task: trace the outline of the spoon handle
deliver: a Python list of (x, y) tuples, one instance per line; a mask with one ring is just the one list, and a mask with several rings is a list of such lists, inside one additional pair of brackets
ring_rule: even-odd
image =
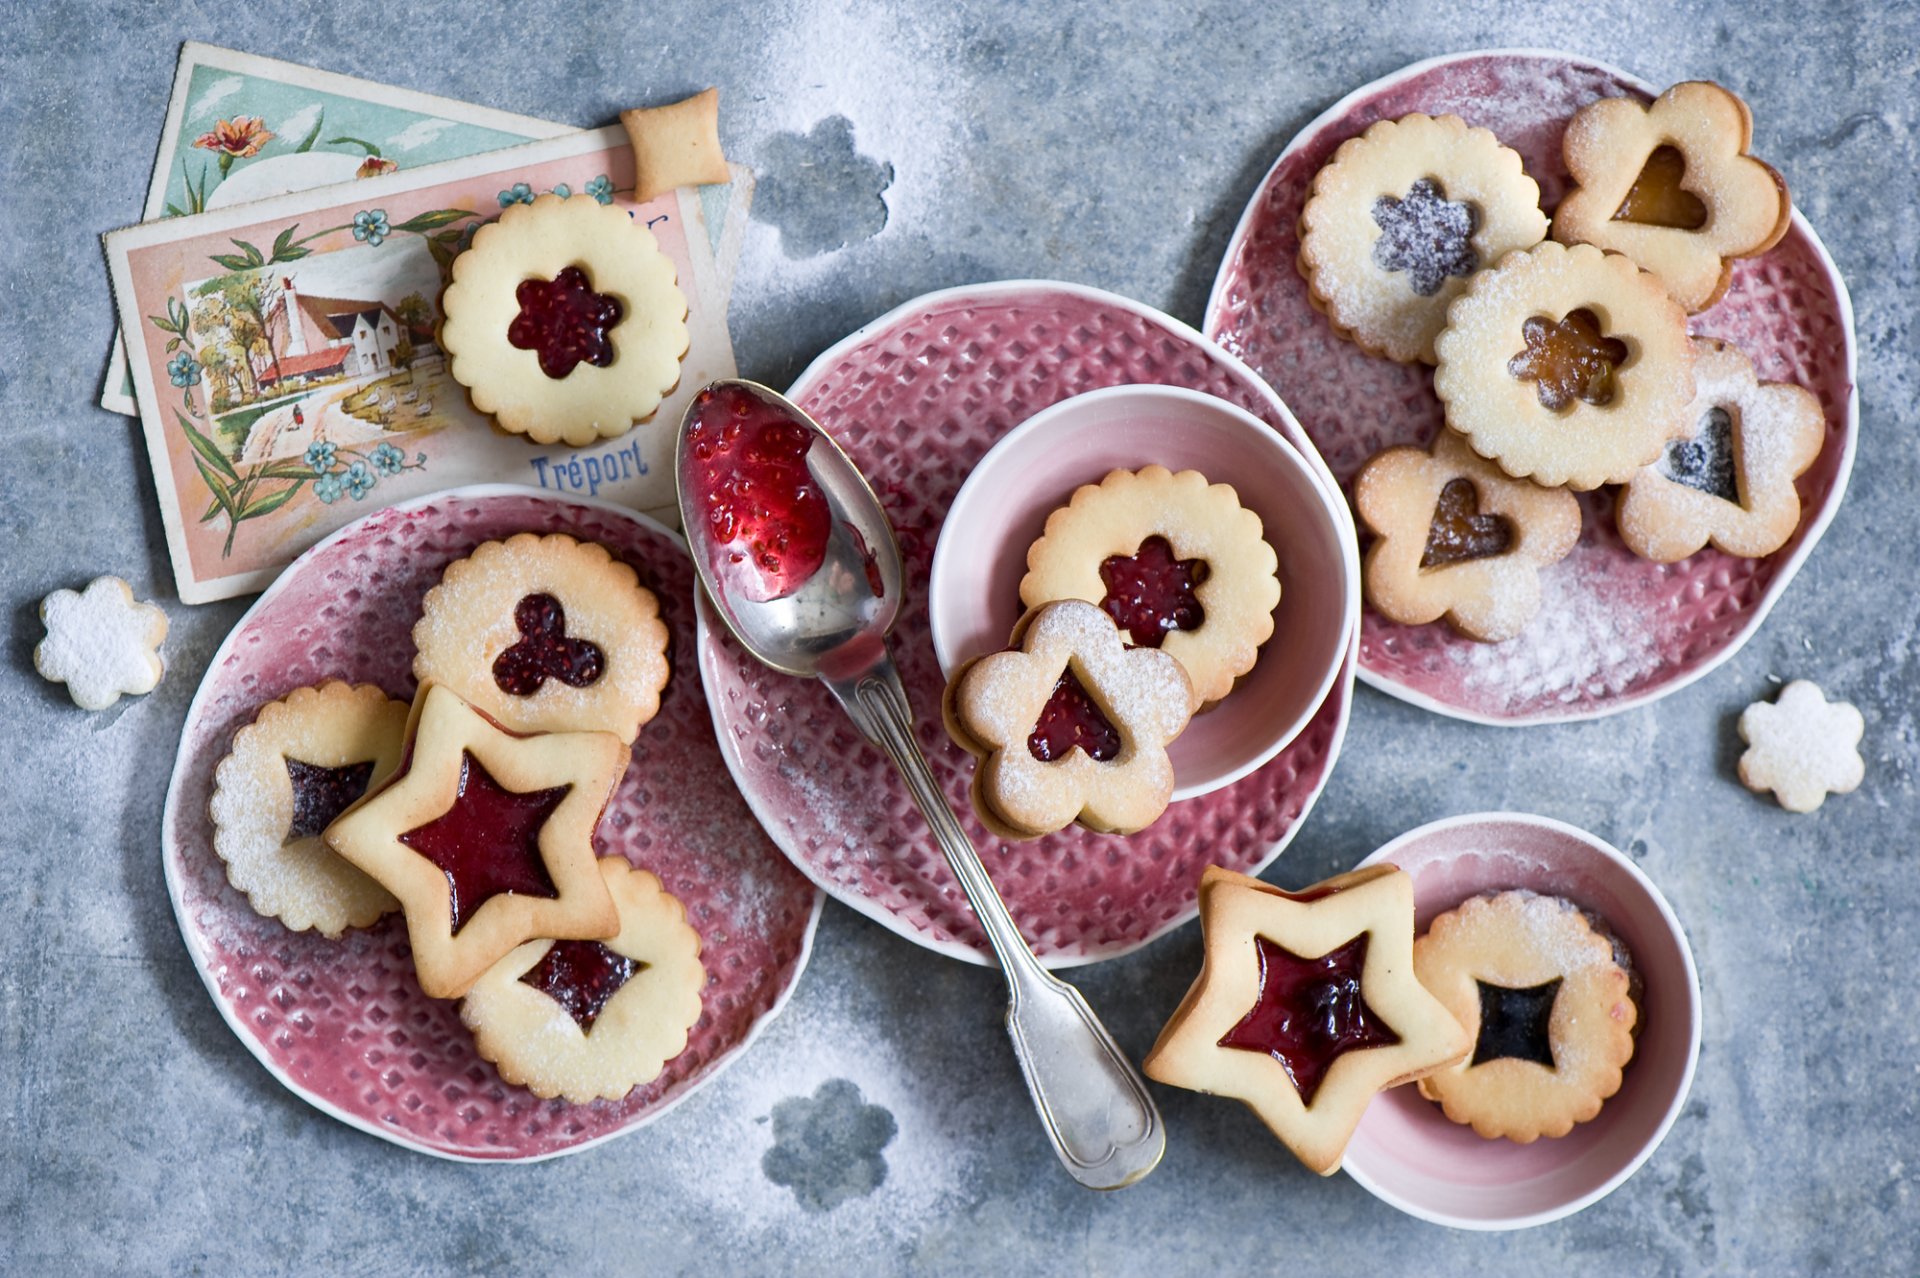
[(1119, 1189), (1137, 1181), (1154, 1169), (1165, 1149), (1162, 1120), (1140, 1077), (1077, 990), (1045, 971), (1021, 936), (971, 842), (946, 801), (913, 734), (910, 705), (891, 658), (883, 660), (854, 679), (827, 683), (863, 733), (889, 755), (930, 825), (1004, 969), (1009, 987), (1008, 1031), (1032, 1097), (1060, 1159), (1077, 1181), (1093, 1189)]

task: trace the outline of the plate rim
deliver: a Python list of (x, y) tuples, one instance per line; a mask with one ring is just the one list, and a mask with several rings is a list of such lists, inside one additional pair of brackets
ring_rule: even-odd
[[(1516, 715), (1496, 716), (1446, 703), (1358, 663), (1356, 678), (1370, 687), (1427, 712), (1486, 727), (1513, 728), (1584, 722), (1616, 715), (1661, 700), (1708, 676), (1738, 653), (1758, 632), (1826, 531), (1844, 500), (1855, 460), (1859, 433), (1858, 343), (1854, 310), (1848, 286), (1829, 250), (1797, 203), (1791, 206), (1791, 225), (1806, 237), (1835, 295), (1840, 317), (1848, 392), (1843, 412), (1842, 453), (1831, 494), (1809, 522), (1798, 546), (1789, 554), (1740, 629), (1721, 650), (1697, 662), (1691, 670), (1655, 686), (1587, 708), (1570, 711), (1540, 710)], [(1352, 89), (1312, 119), (1293, 136), (1258, 181), (1227, 242), (1209, 292), (1201, 328), (1211, 336), (1222, 311), (1228, 271), (1249, 238), (1256, 209), (1281, 165), (1320, 131), (1363, 99), (1437, 67), (1495, 57), (1547, 58), (1590, 68), (1615, 77), (1650, 96), (1658, 95), (1656, 86), (1638, 75), (1600, 59), (1545, 46), (1499, 46), (1443, 54), (1419, 60)]]
[(534, 1163), (572, 1155), (629, 1134), (653, 1123), (715, 1080), (752, 1046), (763, 1032), (785, 1010), (810, 962), (825, 899), (817, 883), (792, 979), (734, 1047), (703, 1076), (675, 1096), (617, 1128), (576, 1144), (535, 1154), (489, 1156), (439, 1149), (345, 1110), (296, 1081), (255, 1040), (221, 994), (186, 915), (182, 887), (175, 865), (174, 823), (182, 797), (187, 760), (188, 732), (209, 693), (212, 673), (225, 661), (248, 620), (289, 585), (295, 570), (372, 519), (455, 498), (531, 497), (556, 505), (578, 505), (626, 517), (690, 555), (681, 533), (638, 511), (599, 498), (560, 495), (535, 487), (510, 483), (488, 482), (450, 487), (373, 510), (327, 535), (287, 564), (248, 606), (212, 653), (184, 717), (161, 815), (159, 847), (167, 894), (184, 947), (212, 1003), (230, 1031), (279, 1084), (297, 1098), (339, 1122), (411, 1151), (447, 1161), (485, 1165)]

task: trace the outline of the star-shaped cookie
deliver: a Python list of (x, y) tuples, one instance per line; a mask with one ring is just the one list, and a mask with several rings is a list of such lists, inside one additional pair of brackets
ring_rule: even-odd
[(1413, 882), (1399, 868), (1384, 864), (1339, 875), (1296, 894), (1214, 866), (1206, 869), (1198, 892), (1205, 949), (1202, 970), (1143, 1064), (1146, 1075), (1162, 1083), (1243, 1100), (1308, 1167), (1324, 1175), (1338, 1170), (1347, 1143), (1374, 1093), (1464, 1059), (1474, 1044), (1464, 1028), (1413, 976)]
[(323, 833), (328, 846), (387, 888), (402, 904), (420, 987), (432, 998), (461, 998), (486, 969), (523, 942), (536, 938), (600, 939), (615, 935), (621, 922), (596, 862), (592, 838), (600, 816), (626, 768), (630, 750), (617, 736), (602, 732), (553, 733), (522, 737), (507, 731), (442, 685), (427, 684), (414, 701), (401, 768), (390, 782), (339, 816)]

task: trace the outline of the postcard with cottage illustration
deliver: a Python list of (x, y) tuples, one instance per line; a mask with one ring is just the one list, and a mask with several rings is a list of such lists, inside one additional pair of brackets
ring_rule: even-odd
[[(142, 215), (144, 221), (196, 214), (357, 179), (380, 176), (577, 132), (573, 127), (190, 41), (182, 48), (155, 168)], [(734, 182), (699, 188), (715, 266), (710, 281), (723, 304), (730, 293), (753, 180), (746, 168), (733, 165)], [(131, 415), (138, 412), (122, 334), (116, 332), (100, 399), (102, 408)]]
[[(610, 128), (115, 232), (106, 237), (109, 263), (180, 596), (193, 604), (259, 589), (299, 552), (369, 510), (457, 484), (500, 480), (604, 499), (672, 517), (671, 438), (687, 402), (706, 382), (735, 374), (723, 307), (707, 277), (713, 269), (699, 195), (685, 188), (633, 206), (633, 159), (624, 130)], [(652, 417), (621, 437), (580, 449), (537, 446), (497, 430), (471, 406), (434, 341), (446, 272), (477, 229), (509, 206), (547, 192), (619, 205), (649, 226), (674, 265), (689, 303), (689, 345), (678, 386)]]

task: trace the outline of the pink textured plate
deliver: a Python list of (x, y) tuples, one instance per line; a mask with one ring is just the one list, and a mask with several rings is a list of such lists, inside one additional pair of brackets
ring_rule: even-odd
[[(819, 356), (788, 394), (827, 428), (871, 480), (900, 536), (909, 591), (891, 645), (917, 714), (918, 739), (1025, 936), (1048, 966), (1063, 967), (1126, 953), (1194, 915), (1198, 874), (1211, 861), (1253, 874), (1276, 858), (1324, 786), (1344, 734), (1352, 692), (1353, 649), (1331, 691), (1295, 742), (1258, 771), (1230, 786), (1173, 806), (1149, 829), (1125, 839), (1074, 829), (1019, 845), (994, 838), (972, 817), (967, 792), (973, 761), (945, 737), (938, 709), (943, 682), (928, 628), (927, 585), (934, 546), (948, 509), (970, 469), (1000, 437), (1043, 407), (1085, 391), (1129, 382), (1185, 386), (1222, 398), (1258, 416), (1287, 438), (1329, 485), (1323, 466), (1274, 392), (1241, 363), (1184, 325), (1136, 302), (1094, 289), (1047, 281), (1013, 281), (930, 293), (878, 319)], [(702, 667), (724, 751), (740, 788), (782, 850), (832, 896), (927, 948), (974, 962), (989, 962), (976, 920), (903, 786), (820, 685), (768, 672), (727, 637), (702, 607)]]
[(1702, 1030), (1699, 983), (1686, 934), (1658, 889), (1628, 857), (1589, 833), (1548, 818), (1512, 813), (1483, 813), (1440, 820), (1399, 836), (1360, 863), (1395, 863), (1414, 879), (1416, 930), (1424, 932), (1434, 917), (1481, 893), (1518, 888), (1563, 897), (1601, 918), (1626, 948), (1643, 984), (1635, 1049), (1620, 1088), (1595, 1118), (1562, 1137), (1524, 1145), (1478, 1137), (1471, 1128), (1452, 1123), (1412, 1085), (1391, 1089), (1371, 1103), (1345, 1154), (1344, 1170), (1378, 1198), (1423, 1219), (1461, 1229), (1492, 1230), (1520, 1228), (1559, 1219), (1598, 1201), (1632, 1175), (1661, 1143), (1685, 1103), (1697, 1062)]
[[(631, 511), (581, 499), (560, 500), (522, 487), (490, 485), (458, 489), (373, 513), (321, 542), (291, 564), (245, 615), (217, 652), (189, 710), (163, 816), (162, 854), (168, 888), (187, 947), (217, 1006), (238, 1037), (283, 1085), (337, 1119), (414, 1150), (459, 1160), (530, 1161), (572, 1152), (638, 1127), (682, 1100), (738, 1054), (785, 1002), (807, 961), (822, 898), (778, 853), (733, 789), (714, 739), (695, 658), (694, 569), (677, 534)], [(392, 696), (413, 694), (411, 631), (423, 596), (448, 564), (483, 542), (523, 531), (562, 532), (603, 543), (634, 567), (657, 596), (671, 633), (672, 674), (659, 714), (635, 740), (631, 765), (600, 826), (595, 847), (655, 873), (684, 904), (702, 942), (708, 985), (687, 1049), (653, 1082), (617, 1102), (544, 1101), (505, 1081), (476, 1052), (453, 1002), (428, 999), (415, 984), (403, 922), (397, 914), (333, 942), (256, 915), (213, 853), (206, 809), (214, 769), (236, 731), (268, 700), (331, 678), (379, 684)]]
[[(1765, 255), (1737, 262), (1726, 297), (1691, 321), (1692, 332), (1731, 341), (1751, 356), (1760, 379), (1796, 382), (1818, 393), (1829, 421), (1824, 451), (1798, 484), (1804, 507), (1800, 528), (1784, 548), (1763, 560), (1738, 560), (1710, 548), (1675, 565), (1656, 565), (1628, 553), (1612, 525), (1612, 489), (1582, 495), (1584, 531), (1574, 554), (1543, 573), (1545, 607), (1521, 637), (1495, 646), (1462, 639), (1445, 624), (1397, 626), (1369, 610), (1363, 614), (1360, 677), (1382, 690), (1436, 712), (1483, 723), (1515, 725), (1598, 717), (1655, 700), (1704, 675), (1734, 653), (1758, 628), (1832, 518), (1845, 490), (1856, 439), (1855, 344), (1850, 300), (1837, 269), (1807, 221), (1796, 211), (1786, 239)], [(1208, 305), (1205, 331), (1260, 372), (1287, 400), (1342, 485), (1371, 454), (1389, 445), (1426, 442), (1443, 420), (1428, 369), (1371, 357), (1339, 338), (1312, 307), (1296, 267), (1296, 225), (1311, 179), (1337, 146), (1375, 121), (1414, 112), (1456, 114), (1491, 131), (1521, 154), (1550, 212), (1568, 186), (1559, 148), (1566, 121), (1581, 105), (1604, 96), (1652, 97), (1652, 87), (1624, 72), (1567, 53), (1497, 49), (1424, 61), (1360, 89), (1330, 108), (1292, 141), (1265, 177), (1229, 244)], [(1770, 134), (1762, 120), (1760, 155)]]

